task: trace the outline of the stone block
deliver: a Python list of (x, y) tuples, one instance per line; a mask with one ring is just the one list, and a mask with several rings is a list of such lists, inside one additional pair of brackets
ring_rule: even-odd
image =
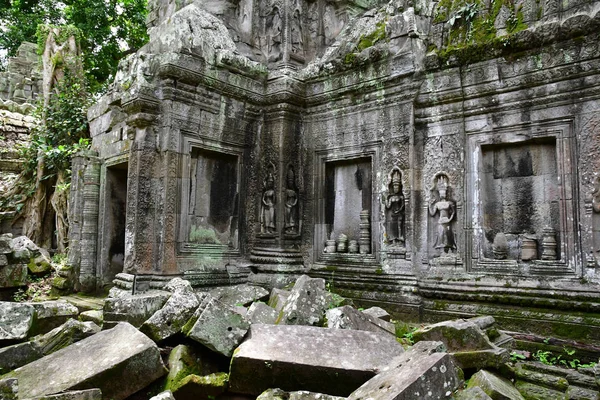
[(12, 248), (12, 237), (11, 237), (7, 235), (0, 235), (0, 254), (4, 254), (4, 255), (12, 253), (13, 249)]
[(172, 390), (174, 397), (178, 400), (193, 400), (212, 399), (226, 391), (228, 383), (228, 374), (223, 372), (205, 376), (189, 375), (178, 382)]
[(395, 335), (395, 326), (391, 323), (380, 319), (357, 310), (350, 306), (343, 306), (335, 308), (326, 311), (327, 327), (335, 329), (350, 329), (377, 332), (386, 332)]
[(517, 389), (513, 386), (511, 382), (505, 378), (494, 374), (485, 370), (480, 370), (471, 377), (468, 384), (468, 388), (479, 387), (489, 396), (493, 399), (520, 400), (524, 399)]
[(0, 349), (0, 375), (7, 373), (12, 370), (43, 357), (41, 351), (38, 346), (31, 342), (24, 342), (1, 348)]
[(327, 395), (328, 394), (317, 393), (306, 391), (286, 392), (280, 389), (269, 389), (260, 394), (257, 398), (257, 400), (342, 400), (346, 399), (343, 397)]
[(168, 365), (169, 369), (169, 373), (166, 379), (165, 389), (172, 389), (182, 379), (189, 375), (194, 375), (203, 376), (212, 374), (220, 371), (221, 367), (218, 359), (216, 359), (215, 354), (211, 352), (207, 349), (201, 348), (200, 349), (185, 345), (178, 345), (173, 349), (169, 355)]
[(165, 374), (166, 370), (161, 360), (159, 350), (153, 342), (128, 323), (121, 323), (113, 328), (96, 334), (22, 367), (10, 373), (6, 377), (17, 378), (19, 383), (19, 398), (37, 397), (77, 388), (77, 390), (99, 388), (102, 392), (103, 398), (119, 400), (124, 399), (143, 388)]
[(428, 341), (442, 341), (450, 352), (455, 352), (471, 350), (478, 350), (495, 349), (495, 347), (489, 340), (483, 331), (472, 321), (459, 320), (445, 321), (424, 327), (414, 332), (413, 337), (415, 341), (427, 340)]
[(306, 275), (302, 275), (296, 282), (284, 306), (279, 315), (277, 323), (289, 325), (304, 325), (321, 326), (324, 320), (325, 312), (329, 307), (330, 303), (330, 298), (329, 294), (325, 289), (325, 281), (320, 278), (311, 278)]
[(25, 286), (27, 283), (27, 277), (28, 269), (26, 264), (12, 264), (0, 268), (0, 288), (11, 288)]
[(32, 336), (48, 332), (53, 329), (65, 323), (69, 318), (78, 318), (79, 311), (77, 307), (65, 301), (59, 300), (57, 301), (31, 302), (27, 303), (35, 309), (34, 317), (34, 322), (29, 336)]
[(480, 369), (485, 368), (493, 368), (498, 369), (503, 365), (510, 360), (510, 355), (508, 349), (504, 348), (494, 348), (496, 349), (484, 350), (478, 350), (459, 352), (452, 352), (458, 365), (463, 369), (470, 368)]
[(389, 322), (391, 319), (391, 315), (381, 307), (374, 306), (364, 310), (362, 312), (366, 314)]
[(86, 322), (87, 321), (92, 322), (99, 326), (103, 326), (103, 311), (99, 310), (89, 310), (83, 312), (79, 315), (79, 319), (82, 321)]
[(268, 305), (273, 308), (279, 312), (282, 310), (285, 303), (291, 292), (283, 289), (273, 288), (270, 294)]
[(166, 339), (178, 333), (181, 329), (192, 316), (200, 304), (198, 297), (191, 288), (187, 289), (180, 289), (175, 291), (160, 310), (156, 311), (152, 316), (141, 325), (140, 330), (153, 340), (158, 341)]
[(161, 293), (147, 293), (136, 295), (128, 295), (117, 298), (107, 298), (104, 304), (104, 319), (105, 325), (117, 322), (125, 321), (130, 323), (136, 327), (140, 326), (156, 312), (162, 308), (170, 296), (170, 293), (163, 292)]
[(6, 378), (4, 379), (0, 379), (0, 393), (2, 400), (18, 400), (18, 382), (16, 378)]
[(11, 302), (0, 302), (0, 346), (4, 346), (11, 343), (24, 340), (27, 336), (33, 323), (34, 309), (30, 305)]
[(7, 254), (0, 254), (0, 267), (4, 267), (8, 265), (8, 259), (6, 255)]
[(278, 311), (264, 303), (260, 302), (254, 302), (249, 308), (247, 313), (245, 317), (251, 324), (275, 324), (278, 317)]
[(487, 395), (480, 387), (473, 387), (460, 392), (455, 396), (456, 400), (492, 400), (492, 398)]
[(187, 336), (212, 350), (229, 357), (233, 354), (233, 350), (237, 347), (247, 332), (250, 325), (242, 316), (234, 312), (208, 294), (205, 294), (201, 300), (200, 305), (186, 324), (182, 330)]
[(45, 395), (40, 397), (36, 397), (27, 399), (28, 400), (102, 400), (102, 393), (100, 389), (95, 388), (95, 389), (80, 390), (68, 391), (56, 394)]
[(269, 293), (267, 290), (259, 286), (255, 286), (246, 284), (216, 288), (209, 291), (210, 294), (222, 303), (230, 306), (248, 306), (254, 302), (260, 300), (266, 300)]
[(277, 387), (289, 391), (305, 390), (339, 396), (346, 396), (376, 374), (376, 371), (384, 367), (392, 357), (400, 355), (405, 351), (392, 335), (363, 331), (330, 329), (308, 326), (256, 325), (251, 326), (249, 337), (236, 349), (231, 362), (230, 377), (230, 390), (237, 393), (257, 395), (269, 388)]
[(347, 400), (355, 400), (368, 398), (373, 399), (407, 400), (419, 398), (428, 399), (436, 399), (449, 398), (462, 383), (462, 372), (455, 366), (452, 356), (446, 353), (435, 353), (431, 354), (415, 352), (413, 357), (409, 357), (405, 362), (397, 367), (379, 374), (364, 384), (349, 396)]

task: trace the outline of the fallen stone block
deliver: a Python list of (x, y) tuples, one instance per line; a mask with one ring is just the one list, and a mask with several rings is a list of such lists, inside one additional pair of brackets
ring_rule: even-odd
[(345, 400), (344, 397), (333, 396), (325, 394), (305, 391), (286, 392), (282, 390), (277, 388), (278, 389), (269, 389), (263, 392), (256, 400)]
[(304, 326), (265, 325), (257, 324), (251, 326), (249, 337), (235, 350), (231, 363), (230, 376), (230, 390), (237, 393), (258, 395), (267, 389), (277, 387), (287, 391), (305, 390), (339, 396), (346, 396), (377, 373), (375, 372), (384, 367), (392, 357), (402, 354), (404, 350), (394, 337), (387, 334), (364, 331), (343, 330)]
[(51, 270), (51, 258), (47, 250), (38, 247), (35, 243), (25, 236), (20, 236), (13, 239), (11, 244), (12, 250), (12, 263), (22, 263), (27, 264), (31, 273), (36, 274), (43, 274)]
[(140, 330), (153, 340), (157, 342), (168, 338), (180, 332), (182, 328), (191, 317), (200, 304), (198, 297), (191, 288), (185, 289), (177, 289), (166, 302), (161, 309), (157, 311), (141, 325)]
[(376, 306), (363, 310), (362, 312), (368, 315), (390, 322), (391, 318), (391, 315), (386, 311), (382, 308)]
[[(548, 388), (544, 386), (537, 385), (529, 382), (522, 381), (516, 380), (515, 387), (518, 391), (520, 396), (519, 399), (540, 399), (565, 400), (569, 399), (565, 393), (557, 390)], [(511, 400), (514, 398), (507, 398)]]
[(79, 390), (62, 392), (62, 393), (41, 396), (27, 399), (28, 400), (102, 400), (102, 394), (101, 390), (96, 388), (96, 389)]
[(3, 267), (8, 265), (8, 259), (6, 255), (4, 254), (0, 254), (0, 267)]
[(182, 330), (187, 336), (214, 351), (229, 357), (232, 355), (234, 350), (242, 340), (249, 328), (250, 324), (244, 320), (242, 316), (232, 311), (224, 305), (208, 294), (204, 294), (199, 306)]
[(395, 359), (395, 366), (377, 375), (349, 395), (348, 400), (371, 399), (407, 400), (419, 398), (432, 399), (449, 398), (462, 383), (462, 372), (455, 364), (452, 356), (446, 353), (434, 352), (439, 346), (439, 342), (432, 346), (425, 346), (414, 348)]
[(92, 322), (99, 326), (102, 326), (103, 322), (103, 311), (99, 310), (89, 310), (87, 311), (81, 312), (79, 316), (79, 319), (84, 322)]
[(5, 400), (18, 400), (18, 382), (16, 378), (5, 378), (0, 380), (0, 399)]
[(115, 298), (107, 298), (105, 302), (103, 311), (104, 315), (104, 327), (109, 328), (120, 322), (127, 322), (138, 328), (156, 312), (162, 308), (172, 294), (165, 292), (152, 292), (136, 295), (131, 295)]
[(221, 368), (225, 369), (228, 365), (221, 365), (220, 360), (216, 359), (215, 354), (204, 348), (195, 348), (185, 345), (178, 345), (170, 352), (168, 361), (169, 371), (165, 385), (165, 389), (170, 390), (175, 386), (184, 378), (189, 375), (193, 375), (204, 376), (219, 372)]
[(291, 292), (283, 289), (273, 288), (269, 298), (268, 305), (274, 309), (279, 312), (282, 310), (285, 303)]
[(0, 267), (0, 288), (14, 288), (24, 286), (27, 284), (27, 273), (28, 269), (26, 264), (13, 264)]
[(455, 396), (456, 400), (492, 400), (492, 398), (487, 395), (480, 387), (473, 387), (463, 391), (459, 393)]
[(434, 353), (446, 353), (447, 351), (446, 346), (442, 342), (428, 341), (421, 341), (408, 348), (404, 353), (391, 359), (391, 361), (382, 369), (377, 372), (384, 372), (399, 367), (416, 358), (420, 357), (422, 358), (430, 355)]
[(12, 236), (11, 236), (4, 234), (0, 236), (0, 254), (4, 254), (4, 255), (12, 253), (13, 249), (12, 248)]
[(311, 278), (306, 275), (302, 275), (297, 280), (277, 320), (277, 324), (294, 325), (304, 325), (321, 326), (324, 320), (325, 312), (330, 307), (330, 295), (325, 289), (325, 281), (320, 278)]
[(162, 392), (157, 395), (150, 398), (150, 400), (175, 400), (171, 391), (169, 390)]
[(395, 326), (391, 323), (361, 312), (350, 306), (344, 306), (335, 308), (326, 311), (327, 328), (338, 329), (350, 329), (377, 332), (386, 332), (395, 335)]
[(209, 290), (208, 293), (222, 303), (228, 306), (248, 306), (256, 301), (262, 300), (266, 300), (270, 293), (265, 289), (259, 286), (244, 284), (224, 287), (220, 287)]
[(128, 323), (121, 323), (113, 328), (96, 334), (11, 372), (5, 376), (18, 379), (20, 398), (38, 397), (73, 389), (77, 390), (99, 388), (106, 399), (122, 400), (138, 391), (162, 376), (167, 372), (163, 364), (156, 344)]
[(34, 314), (34, 308), (31, 306), (26, 304), (10, 302), (0, 302), (0, 347), (13, 343), (24, 340), (27, 336), (32, 326)]
[(223, 393), (227, 390), (228, 380), (228, 374), (222, 372), (205, 376), (189, 375), (178, 382), (172, 390), (174, 397), (178, 400), (196, 400), (213, 398)]
[(166, 290), (173, 293), (179, 291), (184, 291), (193, 290), (191, 283), (187, 280), (178, 277), (170, 280), (165, 286), (165, 290)]
[(512, 384), (512, 383), (505, 378), (499, 376), (485, 370), (480, 370), (471, 377), (468, 384), (467, 388), (479, 387), (489, 396), (493, 399), (520, 400), (524, 399), (517, 389)]
[(251, 324), (275, 324), (278, 316), (278, 311), (264, 303), (260, 302), (254, 302), (249, 308), (247, 313), (245, 317)]
[(502, 365), (510, 361), (510, 354), (508, 350), (504, 348), (497, 348), (489, 350), (479, 350), (456, 352), (452, 353), (454, 356), (458, 365), (463, 369), (472, 368), (478, 369), (491, 368), (500, 369)]
[(41, 302), (31, 302), (25, 303), (33, 307), (35, 311), (33, 324), (29, 335), (33, 336), (49, 332), (51, 330), (65, 323), (69, 319), (78, 317), (79, 311), (77, 307), (65, 301), (45, 301)]
[(495, 349), (495, 347), (489, 340), (483, 331), (474, 323), (470, 321), (460, 320), (455, 320), (451, 321), (445, 321), (416, 330), (413, 334), (414, 341), (428, 340), (429, 341), (442, 341), (447, 347), (449, 352), (455, 352), (469, 350), (480, 350)]
[(597, 400), (600, 398), (600, 394), (597, 391), (575, 386), (569, 386), (565, 393), (567, 399), (572, 400)]

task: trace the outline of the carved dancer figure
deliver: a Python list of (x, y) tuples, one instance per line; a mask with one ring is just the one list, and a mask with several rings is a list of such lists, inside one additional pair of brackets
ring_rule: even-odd
[(434, 248), (442, 250), (446, 253), (451, 250), (452, 252), (456, 252), (456, 246), (455, 239), (451, 224), (455, 216), (455, 203), (447, 197), (447, 193), (449, 190), (449, 179), (447, 175), (440, 173), (435, 176), (434, 181), (434, 186), (431, 191), (431, 198), (429, 206), (429, 214), (433, 217), (438, 216), (438, 224)]
[(391, 174), (391, 180), (388, 186), (388, 194), (385, 200), (385, 209), (386, 225), (387, 243), (392, 244), (405, 244), (405, 198), (402, 192), (401, 171), (395, 167)]
[(284, 227), (285, 233), (290, 234), (295, 234), (298, 232), (297, 213), (298, 196), (297, 192), (295, 188), (295, 178), (294, 171), (291, 165), (288, 170), (287, 179), (287, 184), (285, 206), (285, 216)]
[(296, 54), (301, 54), (303, 51), (303, 34), (302, 29), (300, 11), (298, 7), (294, 11), (292, 18), (291, 32), (292, 52)]
[(266, 35), (268, 39), (268, 61), (278, 61), (281, 57), (282, 29), (282, 23), (279, 8), (274, 7), (267, 17), (266, 29), (267, 33)]
[(260, 219), (261, 233), (275, 233), (275, 214), (276, 194), (274, 188), (274, 180), (273, 173), (269, 172), (265, 180), (263, 193), (261, 201), (261, 210)]
[(592, 254), (595, 260), (596, 265), (600, 265), (600, 176), (595, 181), (594, 189), (591, 195), (592, 197), (591, 201), (592, 205)]

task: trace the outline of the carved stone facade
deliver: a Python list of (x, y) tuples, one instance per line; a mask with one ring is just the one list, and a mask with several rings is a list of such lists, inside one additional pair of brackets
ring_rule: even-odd
[[(180, 275), (198, 285), (220, 285), (246, 281), (271, 287), (285, 285), (302, 272), (328, 279), (338, 291), (363, 303), (384, 302), (408, 317), (433, 320), (448, 315), (494, 314), (507, 329), (533, 317), (561, 330), (568, 324), (578, 324), (588, 337), (600, 338), (596, 316), (576, 321), (572, 311), (586, 313), (600, 306), (598, 179), (600, 168), (600, 39), (597, 28), (600, 17), (600, 2), (526, 1), (516, 17), (526, 28), (511, 34), (510, 13), (497, 15), (498, 46), (486, 52), (471, 46), (459, 54), (441, 51), (468, 33), (446, 22), (453, 10), (444, 10), (435, 2), (420, 1), (415, 4), (278, 0), (263, 2), (182, 2), (150, 1), (150, 43), (123, 62), (112, 88), (89, 112), (94, 149), (100, 161), (96, 271), (98, 285), (108, 282), (119, 268), (159, 287), (167, 276)], [(120, 230), (117, 236), (103, 228), (109, 221)], [(77, 188), (73, 196), (92, 192)], [(529, 309), (511, 308), (526, 303)], [(117, 284), (128, 277), (118, 274)]]

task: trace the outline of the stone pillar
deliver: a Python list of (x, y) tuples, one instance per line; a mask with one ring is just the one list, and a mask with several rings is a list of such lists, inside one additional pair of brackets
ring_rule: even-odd
[(96, 290), (96, 273), (99, 205), (100, 173), (100, 160), (96, 152), (92, 151), (78, 153), (74, 158), (72, 165), (72, 179), (69, 203), (69, 219), (70, 223), (69, 238), (69, 263), (74, 269), (77, 277), (74, 288), (87, 292), (92, 292)]

